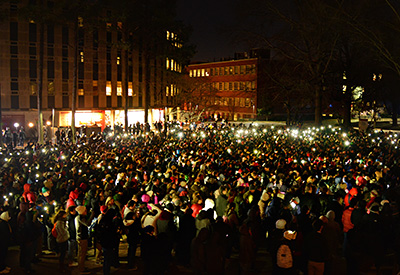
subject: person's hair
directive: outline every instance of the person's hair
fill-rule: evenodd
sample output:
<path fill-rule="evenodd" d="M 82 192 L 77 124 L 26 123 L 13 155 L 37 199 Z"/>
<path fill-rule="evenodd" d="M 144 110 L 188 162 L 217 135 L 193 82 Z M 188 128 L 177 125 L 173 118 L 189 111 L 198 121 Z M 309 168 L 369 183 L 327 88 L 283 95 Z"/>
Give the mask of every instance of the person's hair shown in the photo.
<path fill-rule="evenodd" d="M 129 200 L 127 204 L 128 209 L 130 207 L 136 206 L 134 205 L 136 204 L 135 201 L 131 200 Z"/>

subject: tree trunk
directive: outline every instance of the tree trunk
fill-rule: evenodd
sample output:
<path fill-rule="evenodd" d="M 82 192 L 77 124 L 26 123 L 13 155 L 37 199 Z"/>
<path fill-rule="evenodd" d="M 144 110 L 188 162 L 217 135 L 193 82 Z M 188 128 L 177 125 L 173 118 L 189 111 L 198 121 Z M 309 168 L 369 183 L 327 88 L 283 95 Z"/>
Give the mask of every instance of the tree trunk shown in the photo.
<path fill-rule="evenodd" d="M 351 128 L 351 93 L 352 92 L 348 91 L 348 87 L 346 87 L 344 102 L 343 119 L 343 124 L 344 128 L 349 129 Z"/>
<path fill-rule="evenodd" d="M 79 43 L 78 38 L 78 20 L 77 17 L 74 23 L 74 42 L 73 53 L 74 51 L 73 60 L 73 84 L 72 91 L 71 120 L 72 142 L 74 144 L 76 144 L 76 136 L 75 119 L 76 105 L 77 89 L 77 85 L 78 63 L 78 47 Z"/>
<path fill-rule="evenodd" d="M 317 87 L 315 93 L 315 124 L 316 126 L 320 126 L 322 123 L 322 115 L 321 104 L 322 98 L 321 87 Z"/>
<path fill-rule="evenodd" d="M 398 124 L 398 118 L 397 120 L 398 116 L 397 114 L 398 106 L 399 105 L 397 101 L 397 100 L 393 100 L 392 105 L 392 126 L 397 126 Z"/>
<path fill-rule="evenodd" d="M 148 123 L 148 119 L 150 104 L 150 77 L 151 73 L 150 66 L 150 57 L 149 50 L 146 45 L 146 48 L 144 52 L 145 66 L 145 83 L 144 102 L 144 122 L 147 123 Z"/>
<path fill-rule="evenodd" d="M 124 127 L 126 134 L 128 131 L 128 101 L 129 97 L 128 92 L 129 72 L 129 50 L 125 47 L 124 53 L 122 77 L 122 86 L 125 99 L 124 112 L 125 117 L 123 118 L 125 119 L 124 123 L 125 123 Z M 127 41 L 126 32 L 124 32 L 125 34 L 124 41 Z"/>
<path fill-rule="evenodd" d="M 43 82 L 43 70 L 44 48 L 44 24 L 40 22 L 39 27 L 39 50 L 38 71 L 38 86 L 37 97 L 38 119 L 37 127 L 38 135 L 38 141 L 39 145 L 44 143 L 43 132 L 43 121 L 42 104 Z"/>

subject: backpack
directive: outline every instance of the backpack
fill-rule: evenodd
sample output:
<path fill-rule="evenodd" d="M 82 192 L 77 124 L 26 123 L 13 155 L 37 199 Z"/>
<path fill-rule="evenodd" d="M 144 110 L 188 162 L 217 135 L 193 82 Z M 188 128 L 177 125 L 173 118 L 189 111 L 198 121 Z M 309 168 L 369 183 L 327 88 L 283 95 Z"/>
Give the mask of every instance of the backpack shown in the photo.
<path fill-rule="evenodd" d="M 286 244 L 281 244 L 278 249 L 277 254 L 277 265 L 278 267 L 287 269 L 293 267 L 293 260 L 291 251 L 288 245 Z"/>
<path fill-rule="evenodd" d="M 57 234 L 56 225 L 58 223 L 55 223 L 51 231 L 52 236 L 55 238 L 57 238 Z"/>

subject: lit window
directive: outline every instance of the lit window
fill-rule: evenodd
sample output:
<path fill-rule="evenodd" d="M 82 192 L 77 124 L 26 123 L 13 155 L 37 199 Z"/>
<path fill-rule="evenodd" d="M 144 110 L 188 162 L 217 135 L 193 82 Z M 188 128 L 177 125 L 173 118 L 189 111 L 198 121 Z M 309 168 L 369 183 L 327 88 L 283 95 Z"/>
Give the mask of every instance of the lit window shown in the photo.
<path fill-rule="evenodd" d="M 84 53 L 82 50 L 80 53 L 80 62 L 83 63 L 84 61 Z"/>
<path fill-rule="evenodd" d="M 129 83 L 128 86 L 128 96 L 131 96 L 129 97 L 133 96 L 133 90 L 132 85 L 133 87 L 132 83 Z"/>
<path fill-rule="evenodd" d="M 82 17 L 78 17 L 78 25 L 79 27 L 83 27 L 83 18 Z"/>
<path fill-rule="evenodd" d="M 174 62 L 175 63 L 173 59 L 172 60 L 171 58 L 170 63 L 171 70 L 173 70 L 174 66 Z"/>
<path fill-rule="evenodd" d="M 168 31 L 166 31 L 166 34 L 167 40 L 170 40 L 170 32 Z"/>
<path fill-rule="evenodd" d="M 168 97 L 170 93 L 169 91 L 170 87 L 168 86 L 166 86 L 166 96 Z"/>
<path fill-rule="evenodd" d="M 122 83 L 121 82 L 117 82 L 117 96 L 122 96 Z"/>
<path fill-rule="evenodd" d="M 120 65 L 121 59 L 121 57 L 119 56 L 117 56 L 117 65 Z"/>
<path fill-rule="evenodd" d="M 193 77 L 193 70 L 190 70 L 189 72 L 189 76 L 192 77 Z"/>
<path fill-rule="evenodd" d="M 107 81 L 106 86 L 106 96 L 111 96 L 112 94 L 112 92 L 111 81 Z"/>
<path fill-rule="evenodd" d="M 193 77 L 197 77 L 197 70 L 195 68 L 193 71 Z"/>
<path fill-rule="evenodd" d="M 201 72 L 201 76 L 204 77 L 205 75 L 205 69 L 202 69 Z"/>
<path fill-rule="evenodd" d="M 170 63 L 169 58 L 166 58 L 166 69 L 168 70 L 170 67 Z"/>

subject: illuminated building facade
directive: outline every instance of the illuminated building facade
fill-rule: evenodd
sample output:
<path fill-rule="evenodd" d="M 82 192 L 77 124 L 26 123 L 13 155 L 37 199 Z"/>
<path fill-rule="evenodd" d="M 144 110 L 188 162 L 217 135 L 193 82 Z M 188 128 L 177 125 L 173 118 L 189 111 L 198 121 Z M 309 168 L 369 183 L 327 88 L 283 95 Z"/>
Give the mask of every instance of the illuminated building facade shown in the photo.
<path fill-rule="evenodd" d="M 255 119 L 257 115 L 258 102 L 261 96 L 261 92 L 263 84 L 262 77 L 260 77 L 262 70 L 260 69 L 269 58 L 269 53 L 253 51 L 248 54 L 242 54 L 231 60 L 188 65 L 189 77 L 198 80 L 194 93 L 197 94 L 198 102 L 186 102 L 186 109 L 196 108 L 200 110 L 204 110 L 203 117 L 214 119 L 243 120 Z"/>
<path fill-rule="evenodd" d="M 128 108 L 128 123 L 144 122 L 144 110 L 147 98 L 149 109 L 148 122 L 164 120 L 165 114 L 174 104 L 174 93 L 165 94 L 167 88 L 175 87 L 173 81 L 169 79 L 169 73 L 182 71 L 182 65 L 166 54 L 145 62 L 140 45 L 129 51 L 128 72 L 128 97 L 124 96 L 122 87 L 124 51 L 115 46 L 121 39 L 121 35 L 117 30 L 110 28 L 105 23 L 104 27 L 89 31 L 84 28 L 84 20 L 79 22 L 78 39 L 78 56 L 76 112 L 76 126 L 107 125 L 124 124 L 124 108 L 126 103 Z M 0 6 L 9 16 L 0 22 L 0 78 L 1 104 L 3 127 L 11 127 L 16 122 L 25 127 L 32 123 L 36 126 L 38 121 L 37 100 L 39 73 L 39 60 L 40 32 L 38 24 L 32 21 L 22 20 L 18 13 L 31 0 L 9 0 Z M 72 96 L 74 67 L 74 47 L 75 35 L 73 26 L 68 25 L 46 24 L 44 28 L 43 82 L 42 105 L 44 122 L 53 121 L 55 126 L 69 126 L 71 119 Z M 183 47 L 175 33 L 166 31 L 166 39 L 170 41 L 171 47 L 178 48 Z M 51 7 L 55 1 L 44 0 L 43 4 Z M 145 73 L 145 65 L 149 64 L 149 73 Z M 148 86 L 147 96 L 143 93 Z"/>

